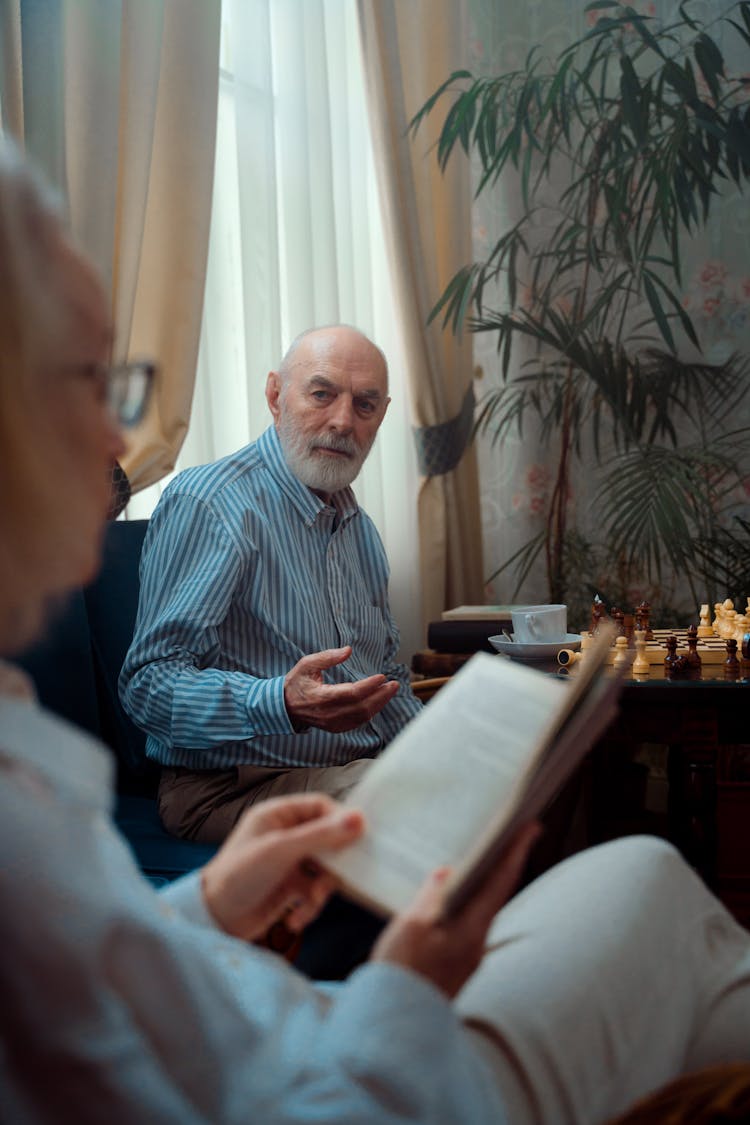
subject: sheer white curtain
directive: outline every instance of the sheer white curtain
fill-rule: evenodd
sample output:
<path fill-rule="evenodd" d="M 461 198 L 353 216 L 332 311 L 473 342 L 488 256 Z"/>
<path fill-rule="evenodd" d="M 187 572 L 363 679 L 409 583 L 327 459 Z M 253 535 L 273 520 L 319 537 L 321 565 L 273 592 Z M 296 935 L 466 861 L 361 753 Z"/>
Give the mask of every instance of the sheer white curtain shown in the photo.
<path fill-rule="evenodd" d="M 266 375 L 298 332 L 311 326 L 341 321 L 357 325 L 375 339 L 389 358 L 392 402 L 374 449 L 355 485 L 357 496 L 380 530 L 391 565 L 391 602 L 402 633 L 403 656 L 424 644 L 424 628 L 419 616 L 416 514 L 417 471 L 407 412 L 403 350 L 386 258 L 369 132 L 354 0 L 224 0 L 215 184 L 206 291 L 196 389 L 190 427 L 175 470 L 218 458 L 258 436 L 270 421 L 263 393 Z M 131 518 L 149 515 L 169 477 L 132 499 L 128 512 Z"/>

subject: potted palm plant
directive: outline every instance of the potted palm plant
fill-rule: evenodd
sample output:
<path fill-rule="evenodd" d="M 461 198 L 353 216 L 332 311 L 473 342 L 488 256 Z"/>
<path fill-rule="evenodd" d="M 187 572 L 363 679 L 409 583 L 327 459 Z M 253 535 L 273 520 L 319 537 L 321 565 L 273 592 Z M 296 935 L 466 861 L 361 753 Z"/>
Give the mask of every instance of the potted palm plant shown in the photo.
<path fill-rule="evenodd" d="M 750 383 L 748 362 L 738 353 L 709 363 L 693 317 L 684 302 L 683 257 L 686 244 L 707 223 L 723 190 L 745 191 L 750 168 L 750 3 L 736 3 L 711 20 L 699 19 L 684 2 L 673 19 L 661 21 L 614 0 L 599 0 L 585 8 L 591 27 L 552 61 L 533 49 L 522 68 L 493 76 L 453 72 L 412 119 L 414 133 L 425 116 L 449 100 L 436 151 L 443 169 L 457 146 L 473 158 L 478 193 L 513 192 L 519 212 L 481 258 L 466 264 L 450 281 L 431 312 L 456 332 L 490 333 L 496 343 L 501 379 L 481 400 L 476 429 L 499 441 L 534 417 L 555 454 L 555 472 L 542 530 L 497 568 L 513 570 L 517 597 L 534 562 L 545 558 L 550 602 L 595 588 L 585 564 L 596 558 L 598 573 L 641 575 L 655 586 L 666 568 L 681 573 L 697 600 L 714 600 L 716 544 L 729 535 L 738 557 L 747 524 L 730 526 L 731 502 L 750 450 L 743 409 Z M 595 541 L 585 540 L 570 518 L 570 479 L 575 460 L 584 456 L 597 463 L 599 484 L 593 498 Z M 727 29 L 745 62 L 730 69 L 719 45 Z"/>

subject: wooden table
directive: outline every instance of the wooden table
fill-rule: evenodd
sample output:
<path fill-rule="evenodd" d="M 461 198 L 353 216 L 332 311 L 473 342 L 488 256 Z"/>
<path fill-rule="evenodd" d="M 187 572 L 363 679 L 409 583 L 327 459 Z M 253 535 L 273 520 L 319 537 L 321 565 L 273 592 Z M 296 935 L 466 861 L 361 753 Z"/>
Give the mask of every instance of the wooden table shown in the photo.
<path fill-rule="evenodd" d="M 739 678 L 725 681 L 722 667 L 704 669 L 701 680 L 666 679 L 662 673 L 641 681 L 627 680 L 623 686 L 619 715 L 595 748 L 589 763 L 591 792 L 590 821 L 592 841 L 608 838 L 618 818 L 608 824 L 608 808 L 623 809 L 630 797 L 634 829 L 638 829 L 638 793 L 617 794 L 617 784 L 643 743 L 656 743 L 667 747 L 668 777 L 668 806 L 664 834 L 673 842 L 744 925 L 750 925 L 750 732 L 747 725 L 750 700 L 750 670 L 745 667 Z M 643 827 L 650 828 L 648 816 L 643 813 Z"/>

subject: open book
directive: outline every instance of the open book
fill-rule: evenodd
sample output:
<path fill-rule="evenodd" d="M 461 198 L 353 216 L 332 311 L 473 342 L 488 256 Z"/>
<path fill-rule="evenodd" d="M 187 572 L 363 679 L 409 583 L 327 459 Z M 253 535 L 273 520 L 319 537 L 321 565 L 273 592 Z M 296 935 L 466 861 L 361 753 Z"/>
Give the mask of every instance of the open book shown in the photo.
<path fill-rule="evenodd" d="M 368 826 L 362 838 L 346 850 L 318 856 L 322 863 L 340 878 L 345 891 L 382 914 L 398 913 L 411 902 L 419 886 L 433 869 L 448 864 L 453 868 L 446 901 L 446 914 L 459 910 L 501 856 L 515 828 L 539 815 L 615 716 L 620 677 L 603 671 L 614 630 L 601 628 L 575 674 L 566 681 L 512 661 L 482 653 L 474 655 L 387 748 L 344 802 L 363 811 Z"/>

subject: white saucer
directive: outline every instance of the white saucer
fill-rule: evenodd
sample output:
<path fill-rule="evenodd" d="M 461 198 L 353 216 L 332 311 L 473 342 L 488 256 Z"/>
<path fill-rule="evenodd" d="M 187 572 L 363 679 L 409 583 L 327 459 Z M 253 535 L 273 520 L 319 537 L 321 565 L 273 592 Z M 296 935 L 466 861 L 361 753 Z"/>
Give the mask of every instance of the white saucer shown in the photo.
<path fill-rule="evenodd" d="M 528 643 L 514 642 L 501 635 L 489 637 L 489 641 L 497 652 L 515 659 L 535 662 L 554 660 L 562 649 L 567 648 L 575 651 L 581 647 L 581 635 L 569 633 L 563 640 L 544 643 Z"/>

